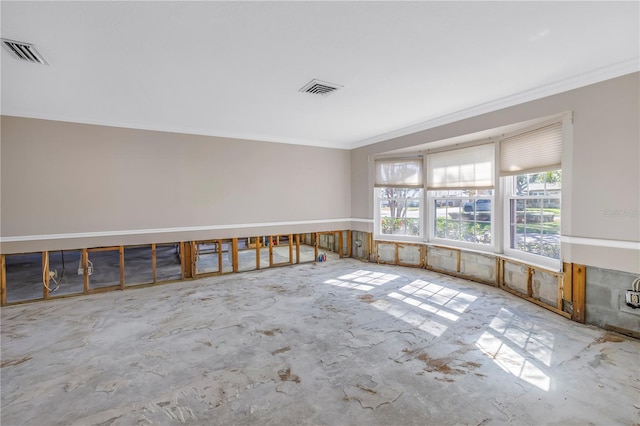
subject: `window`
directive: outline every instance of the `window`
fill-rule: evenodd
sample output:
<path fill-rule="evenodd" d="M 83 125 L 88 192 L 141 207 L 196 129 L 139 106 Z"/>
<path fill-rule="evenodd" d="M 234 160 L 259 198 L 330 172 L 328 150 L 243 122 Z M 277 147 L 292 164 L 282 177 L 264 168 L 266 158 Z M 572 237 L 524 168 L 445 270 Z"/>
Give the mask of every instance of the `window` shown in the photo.
<path fill-rule="evenodd" d="M 509 215 L 509 248 L 523 252 L 555 259 L 560 259 L 560 198 L 562 174 L 560 169 L 546 172 L 517 175 L 510 178 Z"/>
<path fill-rule="evenodd" d="M 375 205 L 375 222 L 374 229 L 377 238 L 415 240 L 423 237 L 422 225 L 422 206 L 423 194 L 422 171 L 422 158 L 414 158 L 412 159 L 392 159 L 376 160 Z"/>
<path fill-rule="evenodd" d="M 441 239 L 453 243 L 471 244 L 477 247 L 491 246 L 493 242 L 492 220 L 494 184 L 494 163 L 495 149 L 493 144 L 485 144 L 471 147 L 434 153 L 427 156 L 429 212 L 433 212 L 430 216 L 431 237 L 435 240 Z"/>
<path fill-rule="evenodd" d="M 493 190 L 468 190 L 466 191 L 439 191 L 431 197 L 433 204 L 435 225 L 433 234 L 434 238 L 488 245 L 492 244 L 491 221 L 491 215 L 493 194 Z"/>
<path fill-rule="evenodd" d="M 564 132 L 563 121 L 557 120 L 508 137 L 500 141 L 500 173 L 505 190 L 505 223 L 504 248 L 505 253 L 532 262 L 558 268 L 561 257 L 560 243 L 562 172 L 561 168 L 563 136 Z"/>

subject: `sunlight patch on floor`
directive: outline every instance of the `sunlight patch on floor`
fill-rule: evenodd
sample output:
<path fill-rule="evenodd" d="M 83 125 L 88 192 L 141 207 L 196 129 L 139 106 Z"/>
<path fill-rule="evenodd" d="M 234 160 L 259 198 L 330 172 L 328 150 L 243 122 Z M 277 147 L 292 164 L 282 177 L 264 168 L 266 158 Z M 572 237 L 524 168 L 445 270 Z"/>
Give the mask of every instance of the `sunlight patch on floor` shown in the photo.
<path fill-rule="evenodd" d="M 553 349 L 554 336 L 534 324 L 523 321 L 515 314 L 503 308 L 489 325 L 488 329 L 481 335 L 476 344 L 479 349 L 505 371 L 545 391 L 550 391 L 551 378 L 542 369 L 550 366 Z"/>

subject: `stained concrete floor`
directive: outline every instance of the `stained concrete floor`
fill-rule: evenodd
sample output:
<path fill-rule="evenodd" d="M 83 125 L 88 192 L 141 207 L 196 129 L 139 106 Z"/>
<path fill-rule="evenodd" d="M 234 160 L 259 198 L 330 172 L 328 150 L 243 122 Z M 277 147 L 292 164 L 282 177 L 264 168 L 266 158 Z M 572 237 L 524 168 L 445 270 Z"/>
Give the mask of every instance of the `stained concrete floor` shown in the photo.
<path fill-rule="evenodd" d="M 497 425 L 505 424 L 592 425 L 637 424 L 640 418 L 639 342 L 593 327 L 580 325 L 492 287 L 417 269 L 379 265 L 346 259 L 207 278 L 146 288 L 6 307 L 1 309 L 1 425 L 165 425 L 169 424 L 350 425 Z"/>

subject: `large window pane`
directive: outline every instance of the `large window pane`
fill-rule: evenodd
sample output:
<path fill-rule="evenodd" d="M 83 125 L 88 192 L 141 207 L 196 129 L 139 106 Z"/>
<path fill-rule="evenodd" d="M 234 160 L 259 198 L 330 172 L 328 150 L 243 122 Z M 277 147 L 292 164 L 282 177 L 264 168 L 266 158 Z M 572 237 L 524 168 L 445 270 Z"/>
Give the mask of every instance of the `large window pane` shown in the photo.
<path fill-rule="evenodd" d="M 513 194 L 509 199 L 510 216 L 509 248 L 516 250 L 549 258 L 560 259 L 560 210 L 561 170 L 513 176 Z"/>
<path fill-rule="evenodd" d="M 432 191 L 431 196 L 435 214 L 434 223 L 434 237 L 454 241 L 462 241 L 470 243 L 488 245 L 492 243 L 491 215 L 492 211 L 492 191 L 488 190 L 482 191 L 454 190 L 456 191 Z"/>
<path fill-rule="evenodd" d="M 379 222 L 379 235 L 388 235 L 418 237 L 422 236 L 421 224 L 422 222 L 421 217 L 422 189 L 414 188 L 390 188 L 386 187 L 376 189 L 377 197 L 377 203 Z"/>

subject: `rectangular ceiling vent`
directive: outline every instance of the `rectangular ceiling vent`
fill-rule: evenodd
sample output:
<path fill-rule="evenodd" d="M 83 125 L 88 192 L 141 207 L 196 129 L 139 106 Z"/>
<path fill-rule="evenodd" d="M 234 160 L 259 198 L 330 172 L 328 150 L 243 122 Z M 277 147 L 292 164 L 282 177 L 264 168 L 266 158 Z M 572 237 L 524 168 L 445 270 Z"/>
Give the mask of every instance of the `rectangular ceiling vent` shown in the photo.
<path fill-rule="evenodd" d="M 308 83 L 303 87 L 299 90 L 300 92 L 326 96 L 332 93 L 337 90 L 343 86 L 322 81 L 315 79 Z"/>
<path fill-rule="evenodd" d="M 47 61 L 44 58 L 36 49 L 35 45 L 28 43 L 11 40 L 2 38 L 2 43 L 7 50 L 17 59 L 26 61 L 34 63 L 38 63 L 48 65 Z"/>

